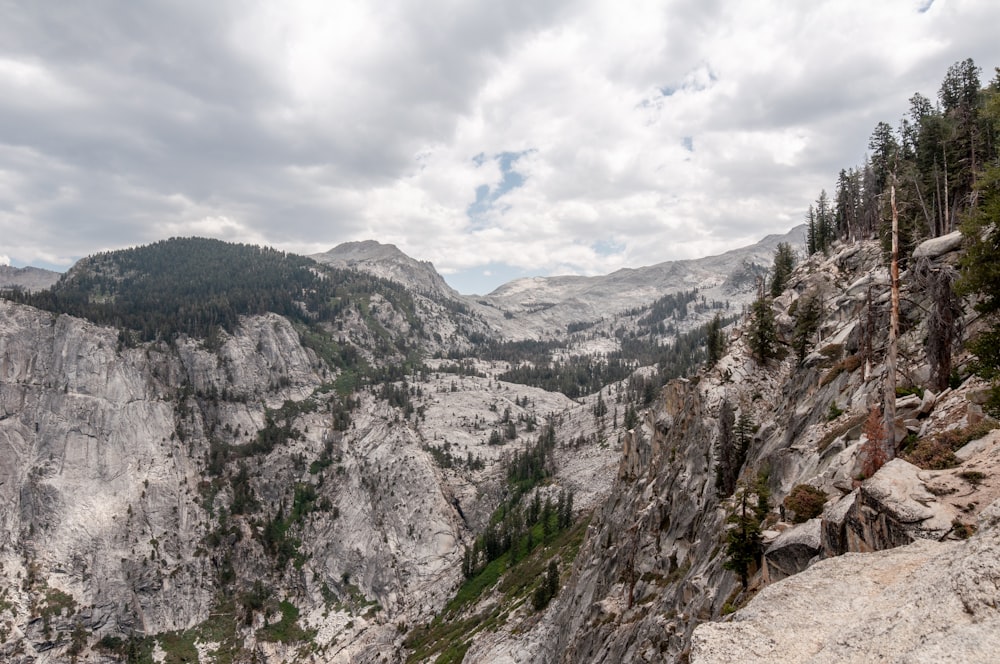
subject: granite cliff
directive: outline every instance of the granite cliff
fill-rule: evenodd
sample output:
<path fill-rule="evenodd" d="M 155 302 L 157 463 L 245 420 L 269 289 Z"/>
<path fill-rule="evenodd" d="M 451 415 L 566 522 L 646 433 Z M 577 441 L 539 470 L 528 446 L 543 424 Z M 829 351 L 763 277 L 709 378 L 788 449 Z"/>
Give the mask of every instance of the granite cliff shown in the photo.
<path fill-rule="evenodd" d="M 622 376 L 571 399 L 525 369 L 550 361 L 563 372 L 587 370 L 646 335 L 652 348 L 669 338 L 683 351 L 682 332 L 651 319 L 652 303 L 624 312 L 613 298 L 593 324 L 573 326 L 569 318 L 475 302 L 436 287 L 432 268 L 373 243 L 333 252 L 336 271 L 301 263 L 321 280 L 296 292 L 289 313 L 241 314 L 233 326 L 146 340 L 119 328 L 0 298 L 0 653 L 6 661 L 396 662 L 411 661 L 546 662 L 805 660 L 817 653 L 843 658 L 828 629 L 816 629 L 797 651 L 765 627 L 773 619 L 796 625 L 810 617 L 779 612 L 791 594 L 819 593 L 836 617 L 838 583 L 876 550 L 872 568 L 907 582 L 870 600 L 905 625 L 918 620 L 903 586 L 948 592 L 945 582 L 918 585 L 908 576 L 980 559 L 952 583 L 958 602 L 974 602 L 971 622 L 921 638 L 939 649 L 995 622 L 996 605 L 968 593 L 991 584 L 996 520 L 986 508 L 999 497 L 997 436 L 983 410 L 985 384 L 968 374 L 967 358 L 956 345 L 953 386 L 939 389 L 926 348 L 928 312 L 935 304 L 920 271 L 952 269 L 960 251 L 960 238 L 945 236 L 919 246 L 904 279 L 898 419 L 900 457 L 864 479 L 865 418 L 881 396 L 888 280 L 876 243 L 838 244 L 801 262 L 772 306 L 783 354 L 762 364 L 752 356 L 746 313 L 724 328 L 725 349 L 713 366 L 663 385 L 665 359 L 653 367 L 624 355 Z M 763 548 L 749 570 L 748 588 L 727 567 L 727 533 L 742 494 L 760 505 Z M 573 493 L 569 514 L 521 532 L 512 552 L 468 563 L 486 536 L 534 501 L 553 505 Z M 529 489 L 512 468 L 550 434 L 551 446 Z M 807 484 L 825 497 L 817 513 L 801 519 L 786 497 Z M 736 438 L 745 439 L 728 490 L 720 489 L 720 460 Z M 104 258 L 86 263 L 66 279 L 90 285 L 110 272 Z M 692 298 L 682 302 L 689 328 L 710 319 L 714 309 Z M 809 302 L 823 303 L 798 355 L 799 321 Z M 90 304 L 113 305 L 117 286 L 104 284 Z M 856 649 L 872 634 L 845 616 Z M 981 324 L 966 307 L 958 318 L 967 334 Z M 505 343 L 551 327 L 546 342 Z M 351 281 L 358 271 L 391 281 Z M 336 285 L 325 305 L 315 295 Z"/>

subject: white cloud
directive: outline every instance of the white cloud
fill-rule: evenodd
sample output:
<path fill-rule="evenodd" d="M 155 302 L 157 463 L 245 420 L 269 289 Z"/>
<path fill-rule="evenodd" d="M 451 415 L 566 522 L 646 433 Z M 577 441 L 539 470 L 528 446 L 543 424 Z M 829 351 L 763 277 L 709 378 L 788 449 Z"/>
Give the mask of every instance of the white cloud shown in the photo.
<path fill-rule="evenodd" d="M 592 273 L 721 251 L 791 227 L 823 186 L 831 189 L 838 169 L 860 163 L 873 124 L 900 118 L 913 91 L 933 97 L 949 64 L 971 56 L 989 73 L 1000 61 L 995 33 L 1000 6 L 984 0 L 926 0 L 721 3 L 698 0 L 643 0 L 628 7 L 605 0 L 522 3 L 385 3 L 296 1 L 279 3 L 133 6 L 126 11 L 59 14 L 21 6 L 0 27 L 4 48 L 0 70 L 0 105 L 0 238 L 15 261 L 76 256 L 179 234 L 198 234 L 313 253 L 347 240 L 372 239 L 388 242 L 450 274 Z M 524 153 L 511 167 L 524 179 L 470 218 L 469 209 L 482 185 L 495 194 L 504 177 L 497 154 Z"/>

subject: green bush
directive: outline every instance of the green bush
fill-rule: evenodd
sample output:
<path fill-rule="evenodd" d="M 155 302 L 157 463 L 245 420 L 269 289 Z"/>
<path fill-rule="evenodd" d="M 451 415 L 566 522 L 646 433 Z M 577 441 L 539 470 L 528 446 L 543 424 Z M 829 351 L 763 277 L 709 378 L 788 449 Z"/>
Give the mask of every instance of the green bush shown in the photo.
<path fill-rule="evenodd" d="M 827 496 L 824 491 L 808 484 L 800 484 L 795 486 L 785 499 L 783 503 L 786 509 L 793 512 L 793 523 L 801 523 L 818 516 L 822 513 Z"/>

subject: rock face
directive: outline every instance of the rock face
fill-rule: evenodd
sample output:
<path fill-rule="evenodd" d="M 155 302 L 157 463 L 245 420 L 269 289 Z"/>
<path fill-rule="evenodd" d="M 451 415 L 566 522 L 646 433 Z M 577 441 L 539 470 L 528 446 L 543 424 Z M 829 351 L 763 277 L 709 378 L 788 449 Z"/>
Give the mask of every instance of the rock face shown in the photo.
<path fill-rule="evenodd" d="M 959 514 L 952 506 L 938 501 L 928 490 L 919 475 L 921 469 L 897 457 L 885 465 L 871 478 L 863 483 L 844 514 L 829 521 L 826 530 L 829 534 L 823 548 L 832 555 L 848 552 L 871 552 L 906 545 L 917 539 L 940 540 L 952 530 L 952 522 Z"/>
<path fill-rule="evenodd" d="M 190 338 L 126 348 L 115 330 L 0 300 L 0 503 L 0 602 L 0 660 L 23 663 L 66 662 L 76 632 L 91 647 L 102 638 L 129 640 L 178 630 L 200 645 L 203 663 L 217 650 L 204 631 L 220 616 L 233 628 L 232 647 L 271 662 L 294 660 L 297 653 L 260 635 L 282 600 L 295 607 L 310 644 L 328 662 L 398 661 L 404 632 L 398 625 L 425 621 L 447 601 L 459 579 L 463 546 L 484 525 L 499 498 L 503 457 L 526 439 L 522 429 L 510 446 L 488 446 L 489 432 L 506 410 L 520 421 L 559 416 L 561 437 L 597 438 L 590 406 L 540 389 L 500 383 L 488 377 L 429 374 L 406 390 L 419 417 L 407 414 L 374 389 L 355 392 L 349 427 L 339 426 L 335 414 L 342 405 L 327 370 L 287 320 L 274 314 L 245 318 L 233 335 L 223 333 L 216 348 Z M 605 497 L 617 451 L 594 444 L 563 454 L 565 474 L 552 480 L 577 492 L 579 508 L 590 509 Z M 268 589 L 271 615 L 251 602 L 257 587 Z M 366 338 L 361 320 L 345 320 L 342 334 Z M 482 469 L 461 468 L 465 457 L 480 459 Z M 383 304 L 384 325 L 400 324 Z M 460 462 L 441 464 L 443 448 Z"/>
<path fill-rule="evenodd" d="M 786 234 L 769 236 L 757 243 L 719 255 L 699 259 L 672 261 L 634 269 L 622 269 L 608 275 L 592 277 L 572 276 L 540 277 L 518 279 L 503 285 L 482 299 L 491 306 L 512 313 L 515 319 L 499 321 L 507 335 L 536 337 L 542 333 L 566 329 L 567 323 L 596 321 L 604 317 L 611 317 L 627 309 L 644 306 L 666 294 L 697 288 L 700 295 L 723 302 L 729 299 L 734 306 L 753 300 L 755 275 L 772 265 L 775 248 L 781 242 L 787 242 L 795 248 L 803 247 L 805 240 L 805 225 L 793 229 Z M 745 283 L 739 283 L 738 277 L 748 270 L 747 266 L 753 266 Z"/>
<path fill-rule="evenodd" d="M 683 380 L 669 384 L 642 428 L 635 431 L 624 453 L 612 497 L 597 513 L 569 583 L 561 597 L 552 622 L 560 627 L 535 661 L 582 662 L 611 661 L 654 661 L 681 653 L 698 618 L 708 616 L 735 581 L 718 566 L 716 541 L 699 534 L 720 530 L 724 514 L 715 508 L 717 501 L 703 442 L 716 437 L 697 385 Z"/>
<path fill-rule="evenodd" d="M 869 554 L 850 554 L 822 561 L 800 574 L 765 588 L 729 621 L 703 624 L 694 631 L 690 661 L 694 664 L 742 662 L 796 662 L 825 663 L 887 661 L 902 662 L 992 662 L 1000 650 L 1000 503 L 995 503 L 980 515 L 978 533 L 964 543 L 943 543 L 921 540 L 900 548 Z"/>
<path fill-rule="evenodd" d="M 258 581 L 279 589 L 278 599 L 292 600 L 332 653 L 345 660 L 382 657 L 399 631 L 384 616 L 418 615 L 444 601 L 455 577 L 465 525 L 414 428 L 392 426 L 399 412 L 367 396 L 349 432 L 337 432 L 322 408 L 303 408 L 289 420 L 296 433 L 270 451 L 213 471 L 211 461 L 221 439 L 239 449 L 268 427 L 285 403 L 325 404 L 318 362 L 286 319 L 273 315 L 249 318 L 213 352 L 190 340 L 131 349 L 118 347 L 117 331 L 0 300 L 0 539 L 4 601 L 12 610 L 2 625 L 0 653 L 5 661 L 63 661 L 77 624 L 90 640 L 193 628 L 220 610 L 221 566 L 237 579 L 231 591 L 238 599 Z M 264 524 L 286 514 L 305 486 L 315 494 L 315 507 L 297 523 L 299 569 L 289 561 L 277 567 L 261 533 Z M 310 473 L 309 465 L 325 452 L 336 466 Z M 349 635 L 353 638 L 334 648 L 330 644 Z"/>
<path fill-rule="evenodd" d="M 859 449 L 866 439 L 863 429 L 871 404 L 880 401 L 883 370 L 878 354 L 865 359 L 867 330 L 872 330 L 872 348 L 885 347 L 887 280 L 877 244 L 837 245 L 828 257 L 813 255 L 791 275 L 790 288 L 773 303 L 780 338 L 792 342 L 797 303 L 806 296 L 824 302 L 824 313 L 801 366 L 791 357 L 762 365 L 753 360 L 739 327 L 728 339 L 728 354 L 696 380 L 670 382 L 650 409 L 644 423 L 623 442 L 623 458 L 608 501 L 597 510 L 571 576 L 550 609 L 530 630 L 487 648 L 472 650 L 474 661 L 548 662 L 685 661 L 696 654 L 705 661 L 785 661 L 777 644 L 793 643 L 797 629 L 825 634 L 833 641 L 839 628 L 853 629 L 852 575 L 870 564 L 884 565 L 885 579 L 898 577 L 918 567 L 950 564 L 934 552 L 953 550 L 955 539 L 994 492 L 996 445 L 969 448 L 967 466 L 978 485 L 959 490 L 963 470 L 923 471 L 900 459 L 892 461 L 855 490 Z M 764 627 L 765 620 L 753 621 L 760 637 L 739 631 L 740 610 L 717 639 L 689 651 L 696 626 L 728 613 L 746 597 L 735 575 L 724 569 L 727 517 L 735 511 L 733 500 L 716 491 L 716 465 L 725 436 L 719 422 L 723 400 L 755 425 L 738 478 L 748 492 L 770 492 L 769 511 L 761 524 L 778 532 L 759 564 L 750 564 L 750 593 L 764 587 L 761 598 L 806 578 L 808 585 L 792 586 L 787 603 L 804 608 L 801 621 L 790 615 Z M 903 413 L 922 438 L 974 424 L 967 406 L 977 387 L 964 384 L 961 389 L 900 399 Z M 920 638 L 905 607 L 920 596 L 902 595 L 908 584 L 902 583 L 884 595 L 875 630 L 895 630 L 903 656 L 893 661 L 939 661 L 918 656 Z M 926 334 L 920 312 L 931 306 L 917 288 L 904 281 L 905 315 L 910 326 L 899 342 L 906 351 L 899 375 L 929 376 L 921 344 Z M 830 498 L 823 517 L 797 527 L 781 523 L 776 507 L 797 483 L 820 487 Z M 908 552 L 898 568 L 885 553 L 845 555 L 851 566 L 837 582 L 824 586 L 821 557 L 893 547 Z M 850 648 L 831 649 L 830 657 L 792 644 L 790 661 L 853 661 Z M 989 649 L 974 644 L 956 648 L 954 661 L 980 661 Z M 968 551 L 991 547 L 997 535 L 986 535 Z M 833 613 L 829 631 L 822 626 L 826 607 Z M 881 577 L 876 576 L 868 585 L 877 594 Z M 777 613 L 780 600 L 767 609 Z"/>
<path fill-rule="evenodd" d="M 822 523 L 820 519 L 810 519 L 809 521 L 784 531 L 770 544 L 764 554 L 763 575 L 765 583 L 772 583 L 805 570 L 813 560 L 823 552 L 821 532 Z"/>
<path fill-rule="evenodd" d="M 318 262 L 340 268 L 358 269 L 395 281 L 424 293 L 431 293 L 449 298 L 459 298 L 459 294 L 451 288 L 429 262 L 416 260 L 406 255 L 394 245 L 370 240 L 366 241 L 343 243 L 326 252 L 310 256 Z"/>

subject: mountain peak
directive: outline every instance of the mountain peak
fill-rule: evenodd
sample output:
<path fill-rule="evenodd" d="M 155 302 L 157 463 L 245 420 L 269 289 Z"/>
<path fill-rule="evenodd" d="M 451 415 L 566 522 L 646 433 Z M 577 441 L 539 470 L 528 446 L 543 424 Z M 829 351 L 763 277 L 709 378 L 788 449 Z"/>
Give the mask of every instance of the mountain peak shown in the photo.
<path fill-rule="evenodd" d="M 386 244 L 373 240 L 364 240 L 341 243 L 328 251 L 310 256 L 318 262 L 336 267 L 361 270 L 402 284 L 424 292 L 430 292 L 450 298 L 459 296 L 444 280 L 429 261 L 420 261 L 410 257 L 393 244 Z"/>
<path fill-rule="evenodd" d="M 19 268 L 7 265 L 0 265 L 0 289 L 7 288 L 21 288 L 28 291 L 35 291 L 47 289 L 57 282 L 62 275 L 61 273 L 41 268 L 30 266 Z"/>

